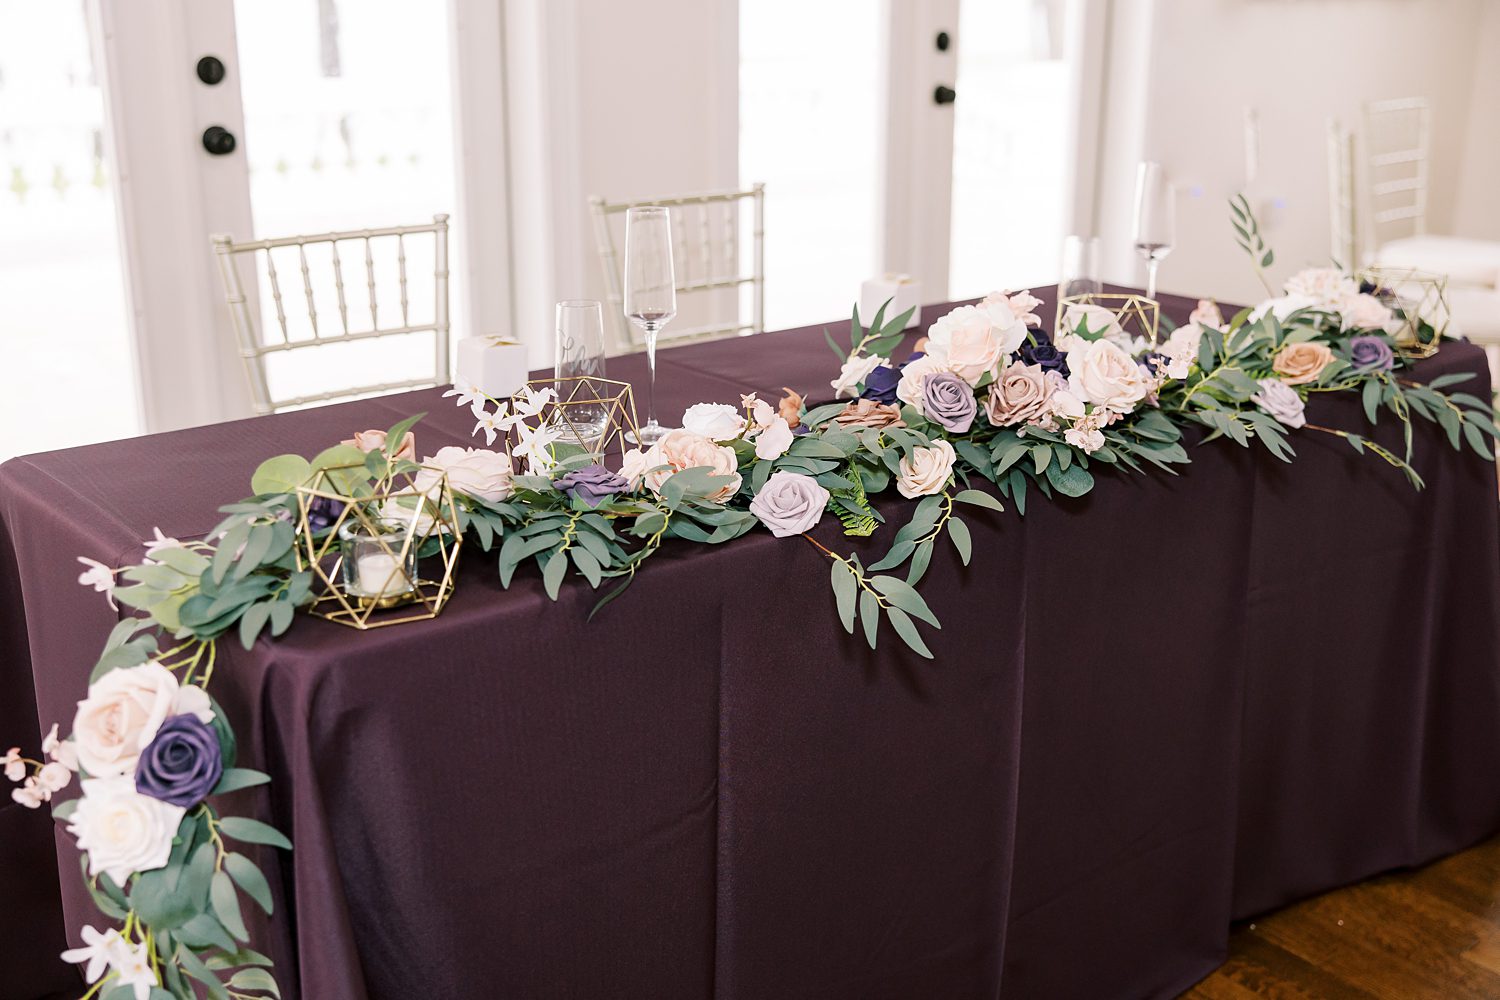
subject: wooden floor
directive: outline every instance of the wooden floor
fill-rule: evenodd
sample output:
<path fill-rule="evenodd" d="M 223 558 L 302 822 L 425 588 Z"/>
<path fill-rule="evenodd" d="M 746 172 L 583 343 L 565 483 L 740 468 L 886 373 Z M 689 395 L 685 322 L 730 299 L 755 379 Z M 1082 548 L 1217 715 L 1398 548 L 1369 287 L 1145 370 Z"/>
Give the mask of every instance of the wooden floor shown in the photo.
<path fill-rule="evenodd" d="M 1500 999 L 1500 838 L 1417 871 L 1385 876 L 1305 901 L 1234 929 L 1227 963 L 1180 1000 L 1249 1000 L 1253 998 L 1285 998 L 1289 1000 L 1470 1000 Z"/>

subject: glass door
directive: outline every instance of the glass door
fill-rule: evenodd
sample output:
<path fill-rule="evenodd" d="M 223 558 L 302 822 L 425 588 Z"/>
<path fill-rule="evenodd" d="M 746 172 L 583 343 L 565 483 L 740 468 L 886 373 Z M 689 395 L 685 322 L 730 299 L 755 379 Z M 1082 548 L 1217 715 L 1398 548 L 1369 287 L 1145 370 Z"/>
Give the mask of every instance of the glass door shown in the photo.
<path fill-rule="evenodd" d="M 41 0 L 0 0 L 0 461 L 16 455 L 132 435 L 139 431 L 141 420 L 121 266 L 119 232 L 104 139 L 103 101 L 83 4 Z"/>
<path fill-rule="evenodd" d="M 1070 189 L 1074 179 L 1069 74 L 1069 50 L 1064 25 L 1064 3 L 1045 0 L 960 0 L 956 113 L 952 157 L 952 195 L 948 293 L 955 300 L 982 295 L 1000 288 L 1016 289 L 1056 282 Z"/>
<path fill-rule="evenodd" d="M 414 4 L 404 0 L 235 0 L 234 13 L 249 199 L 255 239 L 429 223 L 436 214 L 455 214 L 452 66 L 448 4 Z M 276 397 L 312 395 L 352 385 L 390 381 L 430 367 L 431 335 L 365 341 L 269 357 L 268 376 Z M 372 243 L 376 301 L 393 306 L 405 296 L 413 323 L 432 319 L 435 263 L 431 238 L 398 244 L 389 237 Z M 336 317 L 332 261 L 326 248 L 309 248 L 307 254 L 315 301 Z M 340 256 L 357 264 L 361 294 L 349 296 L 350 326 L 370 323 L 362 273 L 363 245 L 340 246 Z M 449 234 L 450 304 L 463 302 L 461 239 Z M 276 250 L 278 271 L 301 293 L 297 247 Z M 314 334 L 305 308 L 288 308 L 289 336 L 309 340 Z M 269 281 L 259 281 L 262 336 L 276 322 Z M 399 288 L 398 253 L 404 253 L 408 286 Z"/>

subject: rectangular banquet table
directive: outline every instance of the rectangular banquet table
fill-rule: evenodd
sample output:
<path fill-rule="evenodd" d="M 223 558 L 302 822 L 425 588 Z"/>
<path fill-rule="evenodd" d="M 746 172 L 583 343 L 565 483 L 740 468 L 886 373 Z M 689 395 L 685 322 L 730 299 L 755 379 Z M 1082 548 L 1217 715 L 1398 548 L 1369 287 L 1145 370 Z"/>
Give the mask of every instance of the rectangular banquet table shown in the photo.
<path fill-rule="evenodd" d="M 1222 962 L 1230 921 L 1347 882 L 1448 854 L 1500 830 L 1500 543 L 1494 467 L 1418 425 L 1416 463 L 1429 489 L 1414 493 L 1394 470 L 1327 435 L 1296 433 L 1294 466 L 1220 441 L 1197 447 L 1180 477 L 1103 474 L 1089 496 L 973 516 L 973 565 L 940 549 L 923 587 L 944 628 L 927 633 L 936 663 L 916 659 L 887 634 L 875 654 L 837 625 L 825 559 L 808 544 L 757 532 L 723 547 L 669 545 L 619 601 L 585 624 L 595 594 L 571 580 L 553 605 L 529 569 L 503 591 L 491 555 L 465 550 L 458 592 L 439 620 L 362 633 L 303 617 L 283 639 L 243 651 L 229 638 L 213 686 L 241 735 L 243 759 L 274 777 L 233 804 L 286 830 L 297 850 L 263 858 L 274 883 L 276 919 L 254 929 L 290 997 L 1096 998 L 1172 997 Z M 174 537 L 202 536 L 267 455 L 321 447 L 420 410 L 419 453 L 469 441 L 471 419 L 429 390 L 16 459 L 0 470 L 0 739 L 32 748 L 54 720 L 66 728 L 115 612 L 76 581 L 78 554 L 117 564 L 137 560 L 153 526 Z M 27 1000 L 80 983 L 54 956 L 92 915 L 70 838 L 7 800 L 0 810 L 0 999 Z M 791 387 L 820 399 L 837 367 L 817 327 L 662 351 L 658 395 L 669 420 L 688 403 Z M 1469 392 L 1488 391 L 1482 352 L 1453 343 L 1417 367 L 1418 378 L 1472 370 Z M 1309 414 L 1323 425 L 1360 426 L 1358 402 L 1318 397 Z M 875 556 L 889 543 L 847 540 L 829 517 L 814 533 L 824 544 Z M 642 359 L 618 358 L 609 374 L 636 380 Z M 880 507 L 894 521 L 908 508 L 892 497 Z M 1168 298 L 1165 308 L 1181 320 L 1191 303 Z M 1400 440 L 1388 415 L 1376 439 Z"/>

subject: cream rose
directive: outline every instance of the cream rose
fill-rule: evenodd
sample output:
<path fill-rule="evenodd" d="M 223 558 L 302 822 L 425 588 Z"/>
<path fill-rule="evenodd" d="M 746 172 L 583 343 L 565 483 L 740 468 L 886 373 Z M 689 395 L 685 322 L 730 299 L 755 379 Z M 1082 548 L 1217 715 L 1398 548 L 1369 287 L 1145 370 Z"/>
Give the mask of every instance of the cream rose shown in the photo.
<path fill-rule="evenodd" d="M 1284 320 L 1293 313 L 1306 309 L 1325 309 L 1324 304 L 1311 297 L 1303 295 L 1285 295 L 1263 301 L 1252 311 L 1248 318 L 1249 322 L 1257 322 L 1269 311 L 1279 320 Z"/>
<path fill-rule="evenodd" d="M 1317 342 L 1302 342 L 1285 345 L 1274 357 L 1272 368 L 1288 385 L 1298 385 L 1314 381 L 1333 358 L 1332 350 L 1325 344 Z"/>
<path fill-rule="evenodd" d="M 1048 412 L 1052 386 L 1046 377 L 1046 371 L 1039 365 L 1027 365 L 1019 361 L 1012 363 L 990 387 L 985 404 L 986 417 L 993 426 L 1000 427 L 1041 420 Z"/>
<path fill-rule="evenodd" d="M 911 457 L 900 460 L 897 482 L 898 493 L 908 499 L 939 493 L 945 488 L 951 477 L 956 455 L 952 446 L 947 440 L 938 440 L 931 447 L 919 446 L 913 448 Z"/>
<path fill-rule="evenodd" d="M 837 399 L 846 396 L 852 397 L 858 395 L 858 387 L 875 368 L 888 364 L 888 359 L 874 356 L 865 356 L 854 354 L 843 362 L 839 376 L 829 383 Z"/>
<path fill-rule="evenodd" d="M 1110 340 L 1098 340 L 1086 343 L 1068 352 L 1068 363 L 1071 374 L 1070 388 L 1079 398 L 1119 413 L 1130 413 L 1150 390 L 1149 380 L 1141 367 L 1126 351 Z"/>
<path fill-rule="evenodd" d="M 713 403 L 698 403 L 685 409 L 681 423 L 682 428 L 720 442 L 730 441 L 739 437 L 746 428 L 746 420 L 736 408 L 727 404 Z"/>
<path fill-rule="evenodd" d="M 1368 294 L 1358 294 L 1349 301 L 1342 310 L 1343 326 L 1348 329 L 1384 330 L 1394 317 L 1392 311 L 1376 297 Z"/>
<path fill-rule="evenodd" d="M 638 448 L 628 450 L 624 455 L 620 471 L 620 475 L 628 481 L 631 490 L 639 489 L 645 473 L 649 467 L 646 458 L 646 453 Z"/>
<path fill-rule="evenodd" d="M 991 296 L 979 305 L 958 307 L 936 321 L 928 333 L 927 355 L 945 364 L 946 369 L 962 377 L 971 385 L 977 384 L 986 372 L 998 371 L 1008 355 L 1015 351 L 1026 338 L 1025 323 L 1013 312 L 1005 296 Z"/>
<path fill-rule="evenodd" d="M 415 476 L 414 487 L 419 493 L 430 494 L 437 484 L 439 471 L 447 472 L 449 487 L 455 492 L 494 502 L 504 501 L 512 492 L 511 480 L 513 473 L 510 458 L 502 452 L 447 445 L 434 456 L 424 459 L 422 468 Z"/>
<path fill-rule="evenodd" d="M 205 724 L 214 718 L 206 693 L 200 688 L 180 686 L 175 676 L 157 662 L 137 666 L 112 670 L 91 685 L 87 698 L 79 702 L 73 725 L 78 762 L 89 775 L 96 777 L 133 774 L 139 755 L 152 740 L 161 724 L 169 715 L 195 713 Z"/>
<path fill-rule="evenodd" d="M 90 875 L 106 872 L 117 885 L 124 886 L 131 874 L 162 868 L 168 860 L 184 809 L 137 792 L 133 779 L 127 776 L 83 780 L 83 794 L 69 820 L 68 831 L 76 837 L 78 849 L 88 852 Z"/>
<path fill-rule="evenodd" d="M 659 495 L 662 486 L 671 475 L 688 468 L 708 467 L 714 475 L 733 477 L 732 481 L 706 497 L 718 503 L 728 499 L 738 491 L 742 479 L 737 472 L 737 456 L 731 447 L 719 445 L 705 436 L 685 430 L 671 430 L 645 453 L 643 483 Z"/>

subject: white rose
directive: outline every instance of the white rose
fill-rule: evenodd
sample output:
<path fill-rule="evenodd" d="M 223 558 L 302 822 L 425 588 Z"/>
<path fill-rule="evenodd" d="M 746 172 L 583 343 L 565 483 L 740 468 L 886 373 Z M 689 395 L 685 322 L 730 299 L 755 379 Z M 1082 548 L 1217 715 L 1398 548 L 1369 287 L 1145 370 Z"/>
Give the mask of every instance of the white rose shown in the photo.
<path fill-rule="evenodd" d="M 923 383 L 927 375 L 954 370 L 944 360 L 929 353 L 908 363 L 903 369 L 896 390 L 897 398 L 918 410 L 922 410 Z"/>
<path fill-rule="evenodd" d="M 82 783 L 83 794 L 69 820 L 68 831 L 75 836 L 79 849 L 88 852 L 90 875 L 106 872 L 117 885 L 124 886 L 131 874 L 161 868 L 166 864 L 185 809 L 136 792 L 133 778 L 121 775 L 108 778 L 85 779 Z"/>
<path fill-rule="evenodd" d="M 437 485 L 439 471 L 447 473 L 450 490 L 492 502 L 504 501 L 511 493 L 512 466 L 509 456 L 502 452 L 455 446 L 447 446 L 439 450 L 435 456 L 424 459 L 423 466 L 414 477 L 414 489 L 429 496 Z"/>
<path fill-rule="evenodd" d="M 952 446 L 947 440 L 938 440 L 930 447 L 918 446 L 914 448 L 910 459 L 904 458 L 900 461 L 897 482 L 898 492 L 907 499 L 936 494 L 943 490 L 951 477 L 956 455 Z"/>
<path fill-rule="evenodd" d="M 627 480 L 632 490 L 639 489 L 645 473 L 650 467 L 647 463 L 645 452 L 638 448 L 633 448 L 624 454 L 620 471 L 620 475 Z"/>
<path fill-rule="evenodd" d="M 1368 294 L 1358 294 L 1346 303 L 1342 311 L 1343 327 L 1349 329 L 1384 330 L 1394 317 L 1392 311 L 1376 297 Z"/>
<path fill-rule="evenodd" d="M 73 725 L 78 763 L 90 776 L 133 775 L 140 754 L 155 736 L 162 722 L 171 715 L 193 713 L 206 723 L 213 718 L 206 693 L 196 687 L 181 687 L 173 674 L 157 662 L 112 670 L 91 685 L 87 698 L 79 702 Z"/>
<path fill-rule="evenodd" d="M 934 358 L 971 385 L 977 384 L 985 373 L 997 371 L 1026 338 L 1026 325 L 1012 310 L 1008 301 L 1002 296 L 991 296 L 979 305 L 958 307 L 937 320 L 928 332 L 927 356 Z"/>
<path fill-rule="evenodd" d="M 1262 318 L 1268 311 L 1274 314 L 1278 320 L 1284 320 L 1293 313 L 1303 309 L 1321 309 L 1325 306 L 1317 299 L 1304 295 L 1288 295 L 1266 300 L 1258 305 L 1250 314 L 1248 321 L 1255 322 Z"/>
<path fill-rule="evenodd" d="M 858 385 L 863 382 L 875 368 L 888 364 L 888 359 L 879 357 L 856 355 L 850 356 L 842 365 L 839 376 L 830 383 L 831 387 L 835 392 L 835 399 L 847 395 L 851 397 L 857 395 Z"/>
<path fill-rule="evenodd" d="M 709 500 L 720 502 L 727 500 L 738 491 L 742 479 L 737 472 L 738 462 L 736 454 L 731 447 L 719 445 L 705 436 L 681 429 L 670 431 L 644 455 L 645 470 L 643 474 L 643 483 L 654 492 L 659 493 L 664 482 L 678 471 L 698 467 L 708 467 L 714 475 L 732 477 L 731 481 L 708 496 Z"/>
<path fill-rule="evenodd" d="M 1337 268 L 1309 268 L 1297 273 L 1285 283 L 1284 290 L 1288 296 L 1308 298 L 1324 307 L 1340 310 L 1359 293 L 1357 283 Z"/>
<path fill-rule="evenodd" d="M 730 441 L 739 437 L 746 427 L 746 421 L 739 411 L 730 405 L 717 403 L 700 403 L 692 405 L 684 412 L 681 423 L 682 428 L 718 442 Z"/>
<path fill-rule="evenodd" d="M 1138 363 L 1123 349 L 1110 340 L 1097 340 L 1068 352 L 1067 360 L 1071 374 L 1070 390 L 1084 400 L 1120 413 L 1129 413 L 1146 395 L 1150 389 L 1149 380 Z"/>

